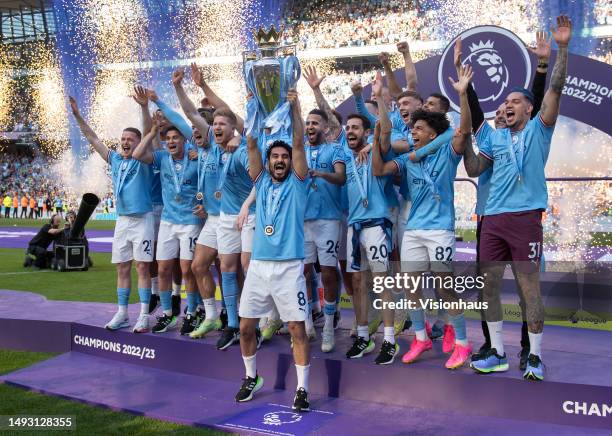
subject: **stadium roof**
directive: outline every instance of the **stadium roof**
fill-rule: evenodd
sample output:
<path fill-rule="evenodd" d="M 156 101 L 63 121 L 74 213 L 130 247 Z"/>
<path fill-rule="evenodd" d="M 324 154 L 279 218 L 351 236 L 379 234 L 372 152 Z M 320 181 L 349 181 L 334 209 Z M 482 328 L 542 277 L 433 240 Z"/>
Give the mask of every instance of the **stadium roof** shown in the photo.
<path fill-rule="evenodd" d="M 50 0 L 0 0 L 0 36 L 3 44 L 7 44 L 49 39 L 49 35 L 55 34 L 55 23 L 53 9 Z"/>

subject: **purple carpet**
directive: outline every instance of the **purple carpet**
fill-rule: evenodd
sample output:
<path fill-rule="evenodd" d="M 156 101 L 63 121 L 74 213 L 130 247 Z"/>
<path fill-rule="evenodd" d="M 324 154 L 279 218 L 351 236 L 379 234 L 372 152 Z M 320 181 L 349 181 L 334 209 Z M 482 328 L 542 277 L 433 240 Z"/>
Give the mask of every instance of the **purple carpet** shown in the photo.
<path fill-rule="evenodd" d="M 375 352 L 357 361 L 344 359 L 343 354 L 349 346 L 350 312 L 344 310 L 341 327 L 336 333 L 336 350 L 328 354 L 320 353 L 320 341 L 312 343 L 310 389 L 314 407 L 323 411 L 308 415 L 295 430 L 275 428 L 277 433 L 292 434 L 344 430 L 357 434 L 415 432 L 419 434 L 445 433 L 464 434 L 493 427 L 511 432 L 532 430 L 538 433 L 592 434 L 585 429 L 612 429 L 612 413 L 606 417 L 573 413 L 575 405 L 599 408 L 612 407 L 612 336 L 609 332 L 546 326 L 543 347 L 543 359 L 547 366 L 545 383 L 522 381 L 516 356 L 520 339 L 520 327 L 517 323 L 505 322 L 505 338 L 511 369 L 505 373 L 481 376 L 466 368 L 450 372 L 443 367 L 446 357 L 439 342 L 415 364 L 405 365 L 399 362 L 383 367 L 374 365 Z M 128 330 L 108 332 L 100 327 L 111 318 L 115 310 L 114 304 L 49 301 L 38 295 L 26 292 L 0 291 L 0 347 L 22 349 L 71 352 L 53 360 L 4 376 L 4 381 L 37 390 L 106 406 L 179 422 L 261 432 L 262 415 L 277 413 L 269 420 L 291 418 L 268 404 L 289 405 L 296 382 L 288 336 L 277 336 L 258 351 L 258 371 L 266 380 L 266 388 L 257 401 L 247 405 L 237 405 L 232 401 L 244 372 L 238 345 L 220 353 L 214 346 L 218 333 L 200 341 L 182 337 L 175 331 L 160 335 L 132 333 Z M 478 322 L 468 322 L 468 336 L 476 347 L 482 340 Z M 399 338 L 400 354 L 406 351 L 412 336 L 406 331 Z M 132 324 L 137 317 L 138 304 L 129 308 Z M 578 431 L 564 426 L 585 427 Z M 377 420 L 371 413 L 375 406 Z M 154 384 L 143 380 L 158 380 Z"/>
<path fill-rule="evenodd" d="M 552 435 L 603 435 L 611 433 L 604 430 L 496 418 L 388 405 L 382 406 L 366 402 L 311 395 L 311 413 L 295 414 L 288 406 L 292 404 L 293 394 L 290 390 L 276 390 L 266 381 L 252 402 L 237 404 L 232 399 L 239 386 L 241 380 L 227 381 L 150 368 L 98 358 L 76 352 L 71 352 L 0 378 L 5 383 L 112 409 L 185 424 L 210 427 L 245 434 L 280 434 L 287 435 L 320 434 L 344 434 L 367 435 L 379 434 L 458 435 L 490 434 L 505 435 L 527 434 Z M 409 395 L 398 391 L 395 395 Z"/>
<path fill-rule="evenodd" d="M 35 235 L 38 229 L 25 227 L 0 227 L 0 248 L 26 248 L 30 239 Z M 90 250 L 94 252 L 111 252 L 111 247 L 113 235 L 113 231 L 109 230 L 86 230 L 86 235 L 90 244 Z M 612 262 L 612 247 L 606 246 L 602 247 L 592 247 L 587 250 L 584 257 L 590 260 Z M 457 247 L 456 260 L 461 261 L 471 261 L 475 260 L 476 252 L 474 242 L 457 242 Z M 545 257 L 550 261 L 556 259 L 557 246 L 547 246 L 545 250 Z"/>

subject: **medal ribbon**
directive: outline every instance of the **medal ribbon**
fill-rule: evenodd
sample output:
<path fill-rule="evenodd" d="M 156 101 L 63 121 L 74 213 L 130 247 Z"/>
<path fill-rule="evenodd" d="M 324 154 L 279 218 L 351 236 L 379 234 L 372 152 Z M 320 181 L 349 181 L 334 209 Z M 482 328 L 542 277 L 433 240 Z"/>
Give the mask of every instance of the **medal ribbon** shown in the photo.
<path fill-rule="evenodd" d="M 519 181 L 522 177 L 523 165 L 524 157 L 524 131 L 520 132 L 518 142 L 518 159 L 517 159 L 513 145 L 512 135 L 508 128 L 508 130 L 506 133 L 509 151 L 510 156 L 517 170 Z"/>
<path fill-rule="evenodd" d="M 126 178 L 129 173 L 134 165 L 133 164 L 133 159 L 129 158 L 131 159 L 126 160 L 122 160 L 120 167 L 119 177 L 116 186 L 116 197 L 118 197 L 121 191 L 124 184 Z M 125 168 L 122 167 L 125 163 Z"/>
<path fill-rule="evenodd" d="M 188 154 L 186 149 L 183 154 L 182 164 L 180 178 L 177 174 L 177 171 L 175 165 L 176 164 L 174 160 L 170 154 L 168 154 L 168 158 L 171 172 L 172 172 L 173 180 L 175 187 L 176 195 L 180 194 L 188 161 Z"/>
<path fill-rule="evenodd" d="M 275 222 L 279 212 L 281 203 L 286 196 L 288 192 L 287 188 L 288 184 L 287 180 L 279 184 L 281 185 L 276 185 L 272 182 L 269 188 L 268 187 L 266 202 L 264 212 L 264 222 L 268 225 L 273 225 Z M 279 191 L 275 194 L 275 191 Z"/>
<path fill-rule="evenodd" d="M 198 149 L 198 164 L 197 168 L 198 176 L 198 186 L 197 184 L 198 192 L 204 193 L 204 182 L 206 173 L 206 169 L 208 165 L 210 157 L 212 153 L 212 144 L 208 149 Z M 204 167 L 202 170 L 202 161 L 201 156 L 207 151 L 207 155 L 203 162 L 204 162 Z"/>
<path fill-rule="evenodd" d="M 233 153 L 226 153 L 230 156 L 227 157 L 226 161 L 223 165 L 223 168 L 219 176 L 219 178 L 217 184 L 216 191 L 221 191 L 224 185 L 227 175 L 230 166 L 232 161 Z M 221 152 L 219 160 L 221 166 L 222 158 L 222 157 L 225 152 L 219 147 L 219 151 Z"/>
<path fill-rule="evenodd" d="M 419 163 L 422 171 L 423 177 L 430 189 L 434 198 L 439 199 L 440 197 L 438 193 L 437 187 L 436 184 L 431 177 L 431 175 L 428 171 L 428 166 L 425 165 L 426 161 L 427 160 L 424 160 Z"/>
<path fill-rule="evenodd" d="M 356 181 L 360 192 L 360 196 L 362 201 L 367 200 L 368 182 L 369 156 L 368 155 L 368 160 L 365 164 L 365 168 L 361 177 L 358 171 L 356 162 L 353 151 L 348 151 L 351 159 L 352 165 L 354 169 Z"/>

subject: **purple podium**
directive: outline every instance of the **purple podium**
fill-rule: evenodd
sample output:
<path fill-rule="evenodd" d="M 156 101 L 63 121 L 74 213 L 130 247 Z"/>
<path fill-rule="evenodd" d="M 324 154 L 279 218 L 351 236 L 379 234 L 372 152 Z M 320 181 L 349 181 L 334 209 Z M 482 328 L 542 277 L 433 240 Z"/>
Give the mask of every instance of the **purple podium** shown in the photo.
<path fill-rule="evenodd" d="M 300 415 L 290 409 L 296 382 L 288 336 L 277 336 L 258 351 L 258 371 L 265 379 L 264 387 L 251 403 L 238 404 L 233 401 L 244 373 L 238 345 L 222 352 L 215 349 L 216 333 L 200 341 L 181 336 L 175 331 L 160 335 L 134 334 L 129 331 L 109 332 L 102 328 L 115 311 L 115 304 L 49 301 L 40 295 L 26 292 L 0 291 L 0 347 L 34 351 L 55 351 L 63 354 L 38 364 L 0 377 L 2 382 L 79 401 L 170 421 L 243 433 L 292 434 L 325 434 L 336 432 L 359 434 L 392 433 L 431 434 L 473 434 L 477 432 L 508 434 L 523 432 L 543 434 L 610 434 L 612 430 L 612 336 L 610 332 L 546 326 L 543 359 L 547 366 L 545 382 L 529 382 L 522 380 L 518 365 L 520 325 L 506 322 L 505 337 L 511 369 L 504 374 L 478 375 L 468 368 L 448 372 L 443 366 L 446 359 L 439 342 L 415 364 L 405 365 L 398 360 L 392 365 L 382 367 L 374 364 L 375 353 L 358 360 L 348 360 L 343 356 L 350 343 L 348 332 L 350 312 L 344 312 L 344 319 L 336 333 L 336 351 L 329 354 L 320 353 L 320 341 L 312 343 L 310 390 L 312 412 Z M 468 334 L 476 348 L 481 342 L 480 323 L 469 321 Z M 412 338 L 405 333 L 399 337 L 400 353 L 405 352 Z M 138 311 L 137 304 L 130 308 L 130 320 L 135 323 Z M 382 339 L 377 335 L 377 350 Z"/>

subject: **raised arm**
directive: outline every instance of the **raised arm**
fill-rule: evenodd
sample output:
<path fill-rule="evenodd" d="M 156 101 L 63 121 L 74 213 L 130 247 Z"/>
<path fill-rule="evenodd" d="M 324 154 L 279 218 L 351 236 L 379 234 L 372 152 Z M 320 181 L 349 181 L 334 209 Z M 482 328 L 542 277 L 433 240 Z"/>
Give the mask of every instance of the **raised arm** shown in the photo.
<path fill-rule="evenodd" d="M 153 140 L 159 133 L 159 124 L 157 120 L 154 120 L 152 127 L 138 145 L 133 152 L 132 157 L 142 162 L 149 164 L 153 164 L 153 149 L 152 144 Z"/>
<path fill-rule="evenodd" d="M 303 76 L 313 91 L 318 108 L 325 112 L 328 117 L 329 126 L 333 137 L 337 137 L 342 128 L 334 115 L 331 107 L 325 98 L 320 88 L 320 84 L 324 80 L 325 76 L 318 77 L 315 66 L 307 66 L 303 72 Z"/>
<path fill-rule="evenodd" d="M 191 138 L 193 136 L 193 132 L 191 127 L 179 113 L 170 108 L 167 104 L 160 100 L 155 91 L 147 88 L 147 95 L 150 100 L 157 105 L 170 124 L 178 128 L 182 135 L 187 139 Z"/>
<path fill-rule="evenodd" d="M 291 105 L 292 123 L 293 130 L 292 137 L 292 167 L 297 176 L 304 180 L 307 177 L 309 169 L 304 148 L 304 124 L 301 113 L 301 109 L 297 91 L 293 90 L 289 90 L 287 95 L 287 99 Z"/>
<path fill-rule="evenodd" d="M 360 81 L 357 80 L 351 83 L 351 89 L 355 102 L 357 113 L 367 117 L 371 125 L 375 125 L 377 121 L 377 117 L 370 113 L 365 105 L 365 102 L 363 96 L 363 88 Z"/>
<path fill-rule="evenodd" d="M 405 73 L 407 90 L 412 91 L 416 91 L 418 83 L 417 78 L 416 69 L 410 53 L 409 47 L 408 43 L 404 41 L 397 44 L 397 48 L 399 52 L 403 55 L 404 59 L 404 71 Z"/>
<path fill-rule="evenodd" d="M 381 151 L 380 145 L 381 123 L 376 123 L 372 147 L 372 171 L 373 175 L 378 177 L 392 175 L 396 174 L 398 172 L 398 168 L 397 164 L 393 161 L 384 162 Z M 351 153 L 350 149 L 348 152 Z"/>
<path fill-rule="evenodd" d="M 571 38 L 572 32 L 572 27 L 571 20 L 566 15 L 562 15 L 557 18 L 557 29 L 551 28 L 552 37 L 557 44 L 558 49 L 549 87 L 544 97 L 540 113 L 543 123 L 549 126 L 555 124 L 559 113 L 560 101 L 562 90 L 566 79 L 568 59 L 568 44 Z"/>
<path fill-rule="evenodd" d="M 184 72 L 182 69 L 178 69 L 173 72 L 172 81 L 181 107 L 186 116 L 197 129 L 201 132 L 204 144 L 208 144 L 208 131 L 210 126 L 207 122 L 199 113 L 196 107 L 187 95 L 183 87 L 182 83 L 184 76 Z"/>
<path fill-rule="evenodd" d="M 385 52 L 381 52 L 379 55 L 379 59 L 384 69 L 388 87 L 390 95 L 395 99 L 402 92 L 402 88 L 398 84 L 391 66 L 389 53 Z M 382 102 L 382 99 L 378 100 L 379 104 Z"/>
<path fill-rule="evenodd" d="M 546 32 L 538 31 L 536 34 L 536 46 L 527 48 L 538 58 L 538 63 L 532 85 L 532 92 L 534 96 L 534 101 L 533 105 L 532 118 L 540 111 L 545 91 L 545 86 L 549 60 L 551 52 L 551 38 L 547 38 Z"/>
<path fill-rule="evenodd" d="M 250 134 L 247 137 L 247 147 L 249 163 L 248 173 L 252 180 L 256 180 L 260 175 L 263 170 L 263 162 L 261 152 L 258 143 L 257 138 L 253 138 Z"/>
<path fill-rule="evenodd" d="M 457 154 L 463 154 L 466 147 L 467 142 L 471 137 L 472 126 L 470 110 L 467 99 L 467 88 L 473 76 L 473 72 L 471 66 L 467 65 L 460 68 L 458 79 L 459 80 L 455 82 L 450 76 L 449 79 L 453 87 L 458 93 L 460 97 L 460 109 L 461 113 L 460 124 L 460 132 L 452 139 L 452 147 Z"/>
<path fill-rule="evenodd" d="M 93 130 L 86 122 L 81 115 L 77 104 L 74 98 L 70 96 L 69 99 L 71 109 L 74 116 L 77 122 L 82 133 L 98 154 L 106 161 L 108 161 L 109 148 L 102 143 Z"/>
<path fill-rule="evenodd" d="M 206 97 L 210 103 L 214 108 L 225 107 L 229 107 L 229 105 L 221 98 L 216 94 L 204 79 L 201 71 L 196 63 L 191 63 L 191 70 L 192 78 L 195 84 L 202 89 Z M 244 128 L 244 120 L 234 111 L 236 115 L 237 121 L 236 128 L 238 132 L 242 132 Z"/>
<path fill-rule="evenodd" d="M 143 86 L 137 85 L 134 88 L 134 93 L 132 97 L 136 103 L 140 106 L 142 122 L 141 129 L 142 132 L 147 132 L 151 129 L 152 125 L 152 120 L 151 115 L 148 108 L 148 99 L 147 95 L 146 90 Z"/>
<path fill-rule="evenodd" d="M 383 86 L 382 81 L 382 76 L 380 72 L 377 72 L 375 79 L 372 84 L 372 91 L 379 103 L 379 115 L 380 121 L 378 142 L 380 147 L 379 151 L 386 155 L 391 145 L 390 142 L 390 135 L 392 126 L 387 110 L 386 105 L 382 104 L 382 90 Z M 375 140 L 377 139 L 375 135 Z"/>

